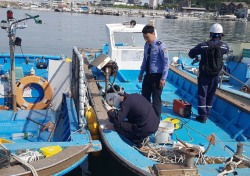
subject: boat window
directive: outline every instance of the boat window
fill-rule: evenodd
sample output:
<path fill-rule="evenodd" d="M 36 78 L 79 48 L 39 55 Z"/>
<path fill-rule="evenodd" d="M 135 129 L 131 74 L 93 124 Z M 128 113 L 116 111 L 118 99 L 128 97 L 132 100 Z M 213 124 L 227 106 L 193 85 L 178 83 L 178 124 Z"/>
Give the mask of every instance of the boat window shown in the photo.
<path fill-rule="evenodd" d="M 129 47 L 127 46 L 134 47 L 143 47 L 145 43 L 145 41 L 141 32 L 135 33 L 129 32 L 131 33 L 127 32 L 118 32 L 114 33 L 114 38 L 115 46 L 118 47 L 126 47 L 124 46 Z"/>

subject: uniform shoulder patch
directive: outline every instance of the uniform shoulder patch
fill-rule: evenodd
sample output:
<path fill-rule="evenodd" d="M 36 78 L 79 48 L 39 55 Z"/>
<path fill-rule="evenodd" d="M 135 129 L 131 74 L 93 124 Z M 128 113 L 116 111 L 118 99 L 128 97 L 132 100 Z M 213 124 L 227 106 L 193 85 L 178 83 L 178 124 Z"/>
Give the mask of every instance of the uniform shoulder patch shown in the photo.
<path fill-rule="evenodd" d="M 157 45 L 161 45 L 163 43 L 161 41 L 157 41 L 156 43 Z"/>

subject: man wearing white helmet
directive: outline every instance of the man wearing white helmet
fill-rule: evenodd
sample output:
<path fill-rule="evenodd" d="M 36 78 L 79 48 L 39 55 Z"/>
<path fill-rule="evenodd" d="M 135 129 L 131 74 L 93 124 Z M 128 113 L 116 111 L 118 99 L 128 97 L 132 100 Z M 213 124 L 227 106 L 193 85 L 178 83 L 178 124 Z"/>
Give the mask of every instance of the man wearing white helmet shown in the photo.
<path fill-rule="evenodd" d="M 210 109 L 212 108 L 213 101 L 213 97 L 215 93 L 217 86 L 219 82 L 219 75 L 221 70 L 223 66 L 223 55 L 228 53 L 229 49 L 227 44 L 223 43 L 221 40 L 224 35 L 223 28 L 220 24 L 216 23 L 211 26 L 210 31 L 210 40 L 203 42 L 199 44 L 189 51 L 189 57 L 193 59 L 196 58 L 192 64 L 199 62 L 199 66 L 198 87 L 198 115 L 196 118 L 196 120 L 202 123 L 205 123 L 208 117 Z M 200 54 L 200 60 L 197 59 Z"/>

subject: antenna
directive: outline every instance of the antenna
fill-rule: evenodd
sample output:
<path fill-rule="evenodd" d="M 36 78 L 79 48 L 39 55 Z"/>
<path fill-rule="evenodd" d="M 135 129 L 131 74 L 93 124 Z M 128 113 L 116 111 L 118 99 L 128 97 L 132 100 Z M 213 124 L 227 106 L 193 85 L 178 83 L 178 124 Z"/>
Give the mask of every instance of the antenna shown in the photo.
<path fill-rule="evenodd" d="M 36 24 L 42 24 L 42 21 L 38 19 L 39 15 L 33 16 L 32 16 L 28 14 L 24 14 L 29 17 L 18 20 L 15 20 L 14 16 L 13 18 L 13 12 L 10 10 L 8 10 L 7 13 L 7 21 L 3 20 L 1 22 L 1 28 L 6 30 L 8 32 L 9 42 L 10 52 L 11 70 L 11 84 L 12 102 L 12 107 L 15 114 L 17 112 L 16 91 L 16 84 L 15 65 L 15 57 L 14 53 L 15 49 L 15 45 L 20 46 L 21 46 L 21 43 L 22 39 L 18 37 L 15 37 L 16 29 L 23 29 L 27 27 L 26 23 L 20 24 L 21 22 L 26 21 L 30 19 L 34 19 Z"/>

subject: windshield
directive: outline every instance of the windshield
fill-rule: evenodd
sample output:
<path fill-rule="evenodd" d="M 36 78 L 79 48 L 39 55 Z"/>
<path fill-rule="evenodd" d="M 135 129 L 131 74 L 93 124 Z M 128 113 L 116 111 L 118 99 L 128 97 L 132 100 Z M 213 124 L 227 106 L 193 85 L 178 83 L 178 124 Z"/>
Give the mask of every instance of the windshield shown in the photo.
<path fill-rule="evenodd" d="M 145 41 L 141 32 L 136 33 L 120 32 L 115 32 L 114 34 L 114 38 L 115 46 L 120 47 L 124 46 L 128 47 L 126 46 L 135 47 L 144 47 Z"/>

